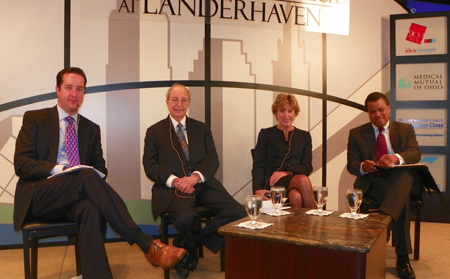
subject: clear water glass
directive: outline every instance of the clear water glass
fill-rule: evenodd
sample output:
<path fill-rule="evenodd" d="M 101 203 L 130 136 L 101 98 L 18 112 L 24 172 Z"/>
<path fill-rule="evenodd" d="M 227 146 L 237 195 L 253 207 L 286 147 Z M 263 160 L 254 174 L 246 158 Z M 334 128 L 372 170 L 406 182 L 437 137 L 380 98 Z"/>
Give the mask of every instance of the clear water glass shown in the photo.
<path fill-rule="evenodd" d="M 258 195 L 247 195 L 246 197 L 245 204 L 245 208 L 248 215 L 251 220 L 250 225 L 251 226 L 256 227 L 258 226 L 257 221 L 256 221 L 260 214 L 262 209 L 263 201 L 262 197 Z"/>
<path fill-rule="evenodd" d="M 346 193 L 346 200 L 347 204 L 350 209 L 352 217 L 355 218 L 357 217 L 357 212 L 362 202 L 363 196 L 362 191 L 361 189 L 349 188 Z"/>
<path fill-rule="evenodd" d="M 313 187 L 313 198 L 316 205 L 318 209 L 317 210 L 320 216 L 323 212 L 323 208 L 326 203 L 328 195 L 328 188 L 326 187 L 319 187 L 315 186 L 317 187 Z"/>
<path fill-rule="evenodd" d="M 281 186 L 274 186 L 270 188 L 271 200 L 274 207 L 274 213 L 278 215 L 281 214 L 281 209 L 285 201 L 286 193 L 285 187 Z"/>

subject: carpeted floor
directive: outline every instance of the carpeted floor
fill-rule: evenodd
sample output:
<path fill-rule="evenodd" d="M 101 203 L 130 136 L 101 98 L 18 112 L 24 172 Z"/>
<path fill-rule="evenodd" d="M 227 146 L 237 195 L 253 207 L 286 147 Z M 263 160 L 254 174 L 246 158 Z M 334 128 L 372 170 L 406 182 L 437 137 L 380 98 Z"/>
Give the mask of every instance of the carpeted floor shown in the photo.
<path fill-rule="evenodd" d="M 430 223 L 422 223 L 420 261 L 410 260 L 418 279 L 445 279 L 450 278 L 450 229 L 450 224 Z M 114 278 L 119 279 L 163 278 L 163 271 L 150 265 L 143 256 L 139 248 L 135 246 L 129 246 L 126 242 L 106 243 L 106 247 Z M 39 249 L 38 279 L 69 279 L 76 275 L 75 271 L 74 248 L 70 247 L 47 247 Z M 11 250 L 0 250 L 0 279 L 11 279 L 24 278 L 23 267 L 23 254 L 21 248 Z M 225 273 L 220 271 L 220 265 L 219 254 L 213 254 L 205 248 L 205 257 L 200 260 L 198 267 L 188 278 L 195 279 L 225 279 Z M 395 270 L 395 255 L 394 248 L 387 244 L 386 278 L 397 278 Z M 173 269 L 170 278 L 180 278 Z"/>

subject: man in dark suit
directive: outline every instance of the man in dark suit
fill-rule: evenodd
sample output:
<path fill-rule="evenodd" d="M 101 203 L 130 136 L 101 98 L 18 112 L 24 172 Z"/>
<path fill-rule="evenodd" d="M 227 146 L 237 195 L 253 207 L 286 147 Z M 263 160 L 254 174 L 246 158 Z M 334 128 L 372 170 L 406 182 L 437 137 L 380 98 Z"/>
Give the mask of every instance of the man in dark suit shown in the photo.
<path fill-rule="evenodd" d="M 152 264 L 166 269 L 176 264 L 187 252 L 183 249 L 165 245 L 142 232 L 132 219 L 123 201 L 110 185 L 92 168 L 88 168 L 63 174 L 61 172 L 74 164 L 79 168 L 83 165 L 90 166 L 107 176 L 107 171 L 102 153 L 99 126 L 77 113 L 84 99 L 86 80 L 84 72 L 78 68 L 66 68 L 58 73 L 56 86 L 57 106 L 50 108 L 26 112 L 23 118 L 23 124 L 17 138 L 14 160 L 15 172 L 20 178 L 16 186 L 14 209 L 14 229 L 19 231 L 24 222 L 33 221 L 49 222 L 54 221 L 72 221 L 77 223 L 81 257 L 82 275 L 84 279 L 112 278 L 111 272 L 104 245 L 107 221 L 124 240 L 131 244 L 136 243 L 142 250 L 147 258 Z M 72 124 L 72 128 L 75 152 L 71 152 L 69 140 L 66 140 L 66 128 Z M 51 178 L 46 178 L 54 174 L 62 174 Z"/>
<path fill-rule="evenodd" d="M 397 258 L 396 268 L 399 278 L 415 278 L 414 272 L 410 264 L 408 255 L 412 252 L 409 228 L 409 204 L 410 194 L 413 189 L 414 175 L 409 169 L 393 169 L 379 173 L 378 168 L 387 168 L 393 165 L 410 164 L 420 161 L 421 155 L 412 125 L 390 120 L 390 110 L 389 101 L 383 93 L 373 92 L 366 97 L 365 104 L 371 122 L 350 130 L 349 136 L 347 158 L 347 170 L 357 177 L 354 186 L 363 190 L 363 195 L 381 203 L 380 210 L 382 214 L 390 215 L 393 219 L 394 231 L 393 237 L 395 241 Z"/>
<path fill-rule="evenodd" d="M 214 176 L 219 164 L 218 158 L 210 129 L 203 123 L 186 116 L 190 101 L 190 94 L 188 89 L 180 84 L 175 84 L 167 91 L 166 102 L 169 112 L 169 116 L 150 127 L 146 132 L 143 160 L 144 169 L 148 177 L 155 182 L 152 189 L 152 209 L 155 219 L 163 212 L 168 212 L 175 227 L 184 237 L 174 241 L 174 245 L 182 247 L 188 250 L 187 256 L 174 268 L 182 278 L 187 278 L 190 272 L 194 270 L 198 262 L 198 256 L 195 250 L 198 244 L 203 245 L 215 253 L 220 249 L 224 240 L 216 231 L 219 227 L 246 216 L 243 206 L 234 199 Z M 217 216 L 198 232 L 199 219 L 196 209 L 196 205 L 206 206 Z"/>

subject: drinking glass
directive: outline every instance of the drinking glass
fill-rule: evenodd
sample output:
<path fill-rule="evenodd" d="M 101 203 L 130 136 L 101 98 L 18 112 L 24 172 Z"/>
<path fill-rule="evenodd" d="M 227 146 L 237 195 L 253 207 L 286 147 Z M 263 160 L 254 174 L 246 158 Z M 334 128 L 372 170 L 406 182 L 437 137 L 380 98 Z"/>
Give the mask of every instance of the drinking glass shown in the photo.
<path fill-rule="evenodd" d="M 328 195 L 328 188 L 326 187 L 313 187 L 313 195 L 314 201 L 317 206 L 319 215 L 322 215 L 323 211 L 323 207 L 326 203 Z"/>
<path fill-rule="evenodd" d="M 362 202 L 363 195 L 361 189 L 349 188 L 346 193 L 346 198 L 347 204 L 351 211 L 351 214 L 353 218 L 357 217 L 357 212 Z"/>
<path fill-rule="evenodd" d="M 286 194 L 286 192 L 285 187 L 281 186 L 272 186 L 270 190 L 271 198 L 274 208 L 274 213 L 278 215 L 281 214 L 281 208 L 285 200 Z"/>
<path fill-rule="evenodd" d="M 262 209 L 263 201 L 262 197 L 258 195 L 247 195 L 246 198 L 245 202 L 245 206 L 247 213 L 251 220 L 250 225 L 251 226 L 256 227 L 258 226 L 257 221 L 256 221 L 259 216 Z"/>

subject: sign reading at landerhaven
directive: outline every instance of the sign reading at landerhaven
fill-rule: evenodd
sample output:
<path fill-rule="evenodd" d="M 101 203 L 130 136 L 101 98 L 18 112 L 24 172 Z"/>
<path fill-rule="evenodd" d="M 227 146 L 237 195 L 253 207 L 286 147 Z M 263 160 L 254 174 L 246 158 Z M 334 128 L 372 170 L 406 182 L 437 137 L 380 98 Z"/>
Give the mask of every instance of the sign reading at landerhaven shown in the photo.
<path fill-rule="evenodd" d="M 206 1 L 210 1 L 211 23 L 215 24 L 248 25 L 256 25 L 259 27 L 266 27 L 277 26 L 281 24 L 287 24 L 298 27 L 301 30 L 312 32 L 327 33 L 345 35 L 349 35 L 349 14 L 350 0 L 299 0 L 295 1 L 285 0 L 252 1 L 248 0 L 162 0 L 122 0 L 118 6 L 116 15 L 124 14 L 128 16 L 131 13 L 137 13 L 137 6 L 141 12 L 140 20 L 163 20 L 172 22 L 183 21 L 204 23 Z"/>

